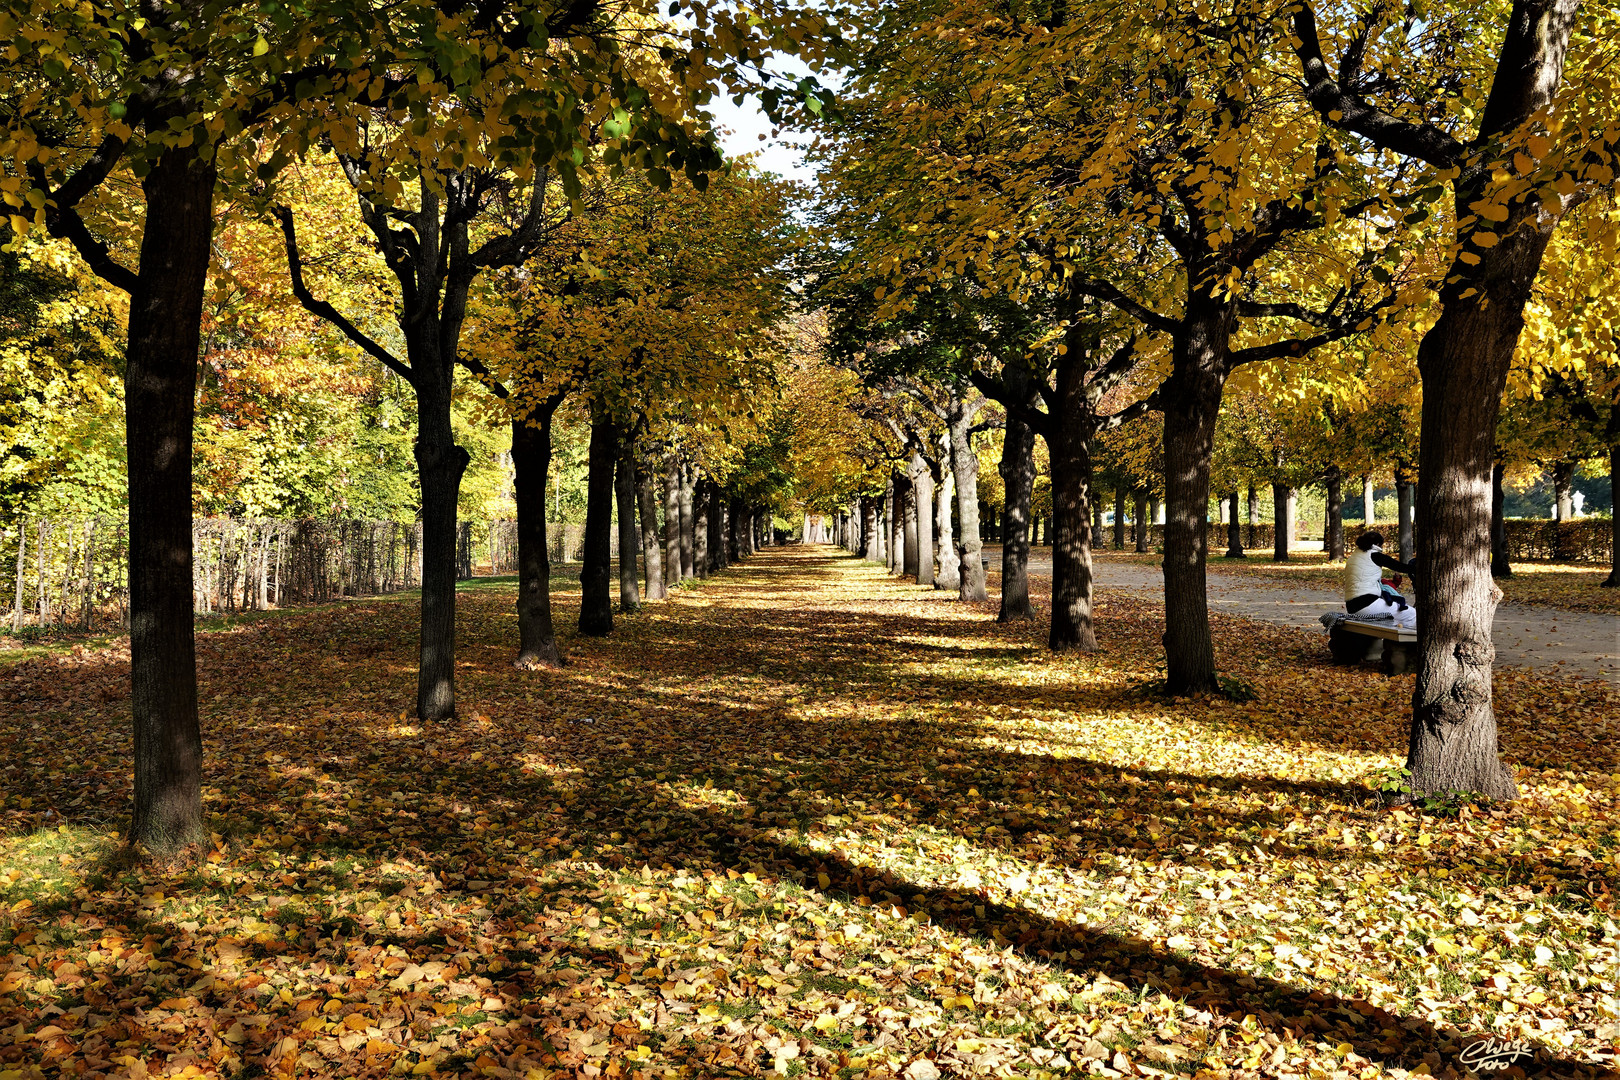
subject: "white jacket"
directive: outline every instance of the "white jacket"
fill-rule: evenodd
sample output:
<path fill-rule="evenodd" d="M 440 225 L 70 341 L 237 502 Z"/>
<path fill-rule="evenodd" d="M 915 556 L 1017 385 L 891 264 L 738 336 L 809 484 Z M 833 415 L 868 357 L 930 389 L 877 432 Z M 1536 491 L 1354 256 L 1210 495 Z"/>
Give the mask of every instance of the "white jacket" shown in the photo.
<path fill-rule="evenodd" d="M 1344 594 L 1347 601 L 1366 595 L 1378 596 L 1381 591 L 1382 569 L 1372 560 L 1373 553 L 1383 553 L 1380 547 L 1375 546 L 1365 552 L 1357 546 L 1347 553 L 1344 574 Z"/>

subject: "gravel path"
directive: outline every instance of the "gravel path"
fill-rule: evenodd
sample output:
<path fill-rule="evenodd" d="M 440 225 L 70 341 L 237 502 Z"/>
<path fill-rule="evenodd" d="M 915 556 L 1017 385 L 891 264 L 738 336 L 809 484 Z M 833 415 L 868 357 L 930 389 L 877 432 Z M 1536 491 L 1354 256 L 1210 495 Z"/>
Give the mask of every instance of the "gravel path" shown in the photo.
<path fill-rule="evenodd" d="M 1620 682 L 1620 620 L 1613 616 L 1504 604 L 1497 609 L 1493 633 L 1499 663 L 1540 668 L 1559 668 L 1576 675 Z M 1225 575 L 1216 570 L 1208 575 L 1211 610 L 1231 615 L 1320 629 L 1318 618 L 1324 611 L 1342 609 L 1343 598 L 1337 591 L 1295 584 L 1269 583 L 1237 575 Z M 1111 559 L 1105 554 L 1096 558 L 1097 585 L 1103 589 L 1163 593 L 1162 571 L 1158 567 Z M 1031 576 L 1051 577 L 1050 551 L 1032 551 L 1029 564 Z M 992 572 L 999 571 L 999 547 L 986 545 Z"/>

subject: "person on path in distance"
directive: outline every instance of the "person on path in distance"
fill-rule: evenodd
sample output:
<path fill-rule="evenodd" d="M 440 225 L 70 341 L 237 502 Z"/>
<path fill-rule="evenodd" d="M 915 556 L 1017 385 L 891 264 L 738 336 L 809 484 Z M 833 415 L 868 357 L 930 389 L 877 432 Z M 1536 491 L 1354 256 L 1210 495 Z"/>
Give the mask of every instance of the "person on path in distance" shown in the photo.
<path fill-rule="evenodd" d="M 1378 531 L 1370 531 L 1359 537 L 1354 550 L 1347 555 L 1344 572 L 1345 607 L 1352 616 L 1361 619 L 1392 618 L 1397 628 L 1416 629 L 1416 609 L 1410 606 L 1402 595 L 1384 585 L 1381 570 L 1386 569 L 1410 575 L 1416 572 L 1413 563 L 1403 563 L 1385 554 L 1382 549 L 1384 538 Z"/>

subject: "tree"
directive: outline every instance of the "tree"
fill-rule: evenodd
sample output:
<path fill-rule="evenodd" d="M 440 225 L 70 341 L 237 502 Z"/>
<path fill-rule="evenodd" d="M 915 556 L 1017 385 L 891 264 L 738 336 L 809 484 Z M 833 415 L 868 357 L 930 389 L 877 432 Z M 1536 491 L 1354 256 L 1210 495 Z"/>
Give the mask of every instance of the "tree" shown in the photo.
<path fill-rule="evenodd" d="M 1607 56 L 1593 46 L 1613 30 L 1614 11 L 1602 7 L 1583 19 L 1578 0 L 1516 0 L 1504 19 L 1493 6 L 1431 14 L 1420 30 L 1415 17 L 1379 7 L 1332 28 L 1339 61 L 1332 67 L 1313 6 L 1301 3 L 1292 21 L 1305 94 L 1328 123 L 1363 140 L 1358 160 L 1369 172 L 1393 158 L 1451 192 L 1451 220 L 1456 233 L 1452 259 L 1439 290 L 1439 317 L 1420 343 L 1417 361 L 1424 385 L 1419 468 L 1423 481 L 1417 512 L 1417 605 L 1422 614 L 1407 766 L 1414 793 L 1470 789 L 1499 799 L 1516 796 L 1516 785 L 1500 761 L 1491 689 L 1491 629 L 1496 594 L 1489 575 L 1490 483 L 1498 409 L 1524 315 L 1548 242 L 1583 186 L 1613 183 L 1612 102 L 1595 88 L 1584 87 L 1583 56 Z M 1403 74 L 1417 44 L 1462 91 L 1438 99 Z M 1495 62 L 1476 72 L 1458 70 L 1456 43 L 1480 38 L 1497 41 Z"/>
<path fill-rule="evenodd" d="M 787 289 L 779 269 L 791 240 L 786 187 L 738 162 L 700 186 L 678 178 L 664 190 L 629 176 L 608 184 L 573 219 L 568 243 L 525 276 L 524 337 L 533 347 L 504 354 L 493 366 L 506 380 L 567 389 L 590 418 L 592 429 L 582 587 L 581 632 L 592 635 L 612 632 L 609 531 L 614 479 L 641 433 L 727 425 L 774 388 L 774 348 L 768 333 L 782 312 Z M 673 520 L 684 527 L 679 544 L 684 566 L 670 581 L 710 570 L 696 562 L 698 510 L 707 521 L 711 490 L 689 477 L 682 470 Z M 641 539 L 628 525 L 635 517 L 621 509 L 622 561 L 632 565 Z"/>
<path fill-rule="evenodd" d="M 1239 366 L 1308 352 L 1371 326 L 1373 310 L 1391 303 L 1400 256 L 1354 223 L 1383 204 L 1376 194 L 1347 180 L 1334 140 L 1279 73 L 1290 46 L 1265 5 L 1246 2 L 1218 13 L 1123 13 L 1111 5 L 1060 4 L 1028 21 L 1002 13 L 915 3 L 873 13 L 868 31 L 874 61 L 859 70 L 851 112 L 875 118 L 838 133 L 867 217 L 903 222 L 886 230 L 874 269 L 887 274 L 895 309 L 970 272 L 984 286 L 1023 300 L 1041 281 L 1065 282 L 1071 292 L 1115 307 L 1170 343 L 1168 372 L 1155 393 L 1165 418 L 1167 683 L 1174 692 L 1218 691 L 1204 588 L 1205 526 L 1211 441 L 1225 380 Z"/>
<path fill-rule="evenodd" d="M 1138 338 L 1113 328 L 1102 306 L 1072 292 L 1059 293 L 1053 314 L 1057 324 L 1021 358 L 1004 365 L 1000 382 L 976 371 L 974 381 L 981 391 L 1007 409 L 1009 429 L 1016 423 L 1045 440 L 1051 465 L 1053 596 L 1049 641 L 1052 651 L 1094 651 L 1098 645 L 1092 617 L 1093 575 L 1091 561 L 1093 490 L 1093 443 L 1097 436 L 1147 413 L 1154 401 L 1147 396 L 1111 411 L 1107 406 L 1141 361 Z"/>
<path fill-rule="evenodd" d="M 423 100 L 415 85 L 352 77 L 398 41 L 381 14 L 367 4 L 286 4 L 274 20 L 259 20 L 260 5 L 157 0 L 131 11 L 13 0 L 0 8 L 0 123 L 9 173 L 0 189 L 17 233 L 34 226 L 71 243 L 94 274 L 130 296 L 124 377 L 130 520 L 131 665 L 135 790 L 130 839 L 155 851 L 174 850 L 206 836 L 201 809 L 201 735 L 198 723 L 192 618 L 191 473 L 195 382 L 216 186 L 222 174 L 239 175 L 243 162 L 226 143 L 321 93 L 348 100 L 398 92 L 404 101 Z M 145 211 L 136 235 L 124 240 L 96 212 L 114 177 L 137 181 Z M 429 64 L 439 55 L 431 40 L 412 44 Z M 263 168 L 267 176 L 283 158 L 271 157 Z"/>

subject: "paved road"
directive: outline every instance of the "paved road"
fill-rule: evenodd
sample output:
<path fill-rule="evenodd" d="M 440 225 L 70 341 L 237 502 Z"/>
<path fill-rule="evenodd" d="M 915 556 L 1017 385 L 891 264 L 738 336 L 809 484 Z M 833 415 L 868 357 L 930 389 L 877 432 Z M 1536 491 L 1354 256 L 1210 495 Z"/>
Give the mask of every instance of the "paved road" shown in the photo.
<path fill-rule="evenodd" d="M 1620 617 L 1504 604 L 1497 609 L 1493 633 L 1499 663 L 1544 668 L 1558 667 L 1575 674 L 1620 682 Z M 1317 629 L 1322 612 L 1342 608 L 1342 595 L 1335 590 L 1288 583 L 1272 583 L 1217 571 L 1209 573 L 1208 588 L 1211 607 L 1216 612 Z M 1100 588 L 1162 593 L 1162 570 L 1156 566 L 1113 560 L 1104 555 L 1096 560 L 1097 581 Z M 1050 551 L 1032 551 L 1029 565 L 1032 576 L 1051 577 Z M 987 546 L 992 572 L 999 570 L 999 550 L 993 545 Z"/>

